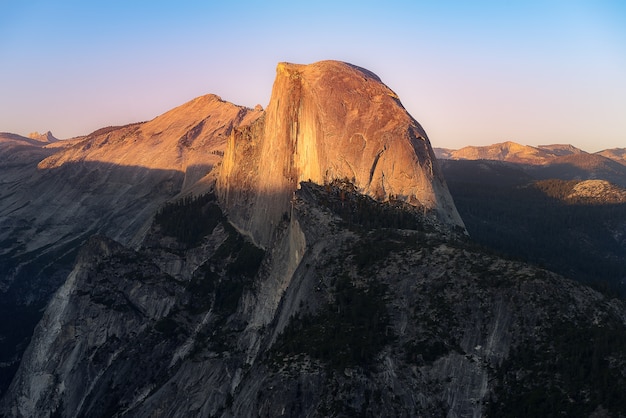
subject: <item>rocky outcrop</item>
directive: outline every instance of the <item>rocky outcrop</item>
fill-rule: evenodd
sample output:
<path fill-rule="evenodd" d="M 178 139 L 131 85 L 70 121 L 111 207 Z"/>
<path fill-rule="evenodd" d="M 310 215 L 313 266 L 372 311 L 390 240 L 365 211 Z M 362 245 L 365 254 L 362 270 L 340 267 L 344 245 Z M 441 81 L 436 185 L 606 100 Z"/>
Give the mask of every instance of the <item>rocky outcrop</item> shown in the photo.
<path fill-rule="evenodd" d="M 424 130 L 403 108 L 396 94 L 381 82 L 377 76 L 366 70 L 343 62 L 324 61 L 308 65 L 279 63 L 270 101 L 264 116 L 251 126 L 232 132 L 218 180 L 219 194 L 233 221 L 263 245 L 267 245 L 278 222 L 288 210 L 291 197 L 301 181 L 311 181 L 320 184 L 330 183 L 335 179 L 349 179 L 360 192 L 380 200 L 399 199 L 433 212 L 441 222 L 454 226 L 464 225 L 457 213 Z"/>
<path fill-rule="evenodd" d="M 53 143 L 58 141 L 58 139 L 49 131 L 45 132 L 47 133 L 41 134 L 38 132 L 34 132 L 29 134 L 29 138 L 44 143 Z"/>
<path fill-rule="evenodd" d="M 610 204 L 621 204 L 626 203 L 626 189 L 614 185 L 604 180 L 584 180 L 573 185 L 571 192 L 566 199 L 579 202 L 583 201 L 591 203 Z"/>

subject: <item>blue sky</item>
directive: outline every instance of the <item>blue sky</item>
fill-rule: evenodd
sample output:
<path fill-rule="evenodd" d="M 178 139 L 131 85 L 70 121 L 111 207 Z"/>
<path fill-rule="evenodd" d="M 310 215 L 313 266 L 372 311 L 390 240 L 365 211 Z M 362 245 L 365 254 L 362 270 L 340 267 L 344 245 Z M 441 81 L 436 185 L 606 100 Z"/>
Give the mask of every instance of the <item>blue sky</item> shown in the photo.
<path fill-rule="evenodd" d="M 314 2 L 280 1 L 140 1 L 0 0 L 0 130 L 23 134 L 50 130 L 60 138 L 82 135 L 104 126 L 147 120 L 202 94 L 214 93 L 231 102 L 252 107 L 257 104 L 267 105 L 278 61 L 309 63 L 325 59 L 343 60 L 370 69 L 398 94 L 408 111 L 424 126 L 434 146 L 456 148 L 471 144 L 482 145 L 510 140 L 526 144 L 569 143 L 589 151 L 626 146 L 626 2 L 597 0 L 581 1 L 318 1 Z"/>

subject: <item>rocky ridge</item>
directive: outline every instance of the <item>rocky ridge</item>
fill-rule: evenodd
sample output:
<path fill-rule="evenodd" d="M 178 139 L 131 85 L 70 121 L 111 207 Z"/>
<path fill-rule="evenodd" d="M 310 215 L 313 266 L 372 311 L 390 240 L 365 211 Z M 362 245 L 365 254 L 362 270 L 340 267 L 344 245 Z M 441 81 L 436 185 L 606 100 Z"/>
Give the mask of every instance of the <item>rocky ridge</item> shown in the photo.
<path fill-rule="evenodd" d="M 621 163 L 622 164 L 626 165 L 626 148 L 613 148 L 615 149 L 610 149 L 601 151 L 596 154 L 598 154 L 616 161 Z"/>
<path fill-rule="evenodd" d="M 467 146 L 460 149 L 434 148 L 435 155 L 441 159 L 464 160 L 478 160 L 482 159 L 486 160 L 505 161 L 517 163 L 536 164 L 546 164 L 559 157 L 583 154 L 605 157 L 618 162 L 623 163 L 626 150 L 621 148 L 609 149 L 590 154 L 570 144 L 560 144 L 540 145 L 536 147 L 525 145 L 510 141 L 484 146 Z"/>
<path fill-rule="evenodd" d="M 82 138 L 54 147 L 40 146 L 38 141 L 13 137 L 2 143 L 3 155 L 11 159 L 11 169 L 4 172 L 2 178 L 4 184 L 0 209 L 5 224 L 14 227 L 1 229 L 0 238 L 3 242 L 23 243 L 22 247 L 5 245 L 3 254 L 10 259 L 37 257 L 38 251 L 55 249 L 78 237 L 98 232 L 112 237 L 124 243 L 141 240 L 142 229 L 163 202 L 198 185 L 202 180 L 222 158 L 227 138 L 233 128 L 258 116 L 260 112 L 223 102 L 218 96 L 208 95 L 196 99 L 149 122 L 102 129 Z M 28 158 L 15 156 L 17 146 L 29 151 Z M 10 275 L 2 278 L 3 286 L 9 286 L 12 279 Z"/>
<path fill-rule="evenodd" d="M 588 153 L 567 144 L 544 145 L 536 147 L 521 145 L 511 141 L 487 146 L 470 146 L 457 150 L 438 148 L 433 149 L 438 158 L 455 161 L 470 160 L 482 160 L 497 161 L 512 164 L 526 172 L 536 179 L 546 179 L 555 178 L 565 180 L 605 180 L 622 187 L 626 187 L 626 170 L 622 156 L 624 154 L 622 149 L 607 150 L 596 153 Z"/>
<path fill-rule="evenodd" d="M 0 393 L 4 391 L 45 304 L 71 271 L 73 260 L 81 243 L 94 234 L 109 236 L 125 245 L 136 245 L 141 242 L 154 214 L 163 203 L 182 193 L 206 190 L 212 181 L 205 178 L 222 158 L 227 139 L 233 129 L 258 117 L 261 112 L 227 103 L 213 94 L 198 98 L 148 122 L 101 129 L 86 136 L 52 143 L 46 143 L 12 134 L 0 134 L 0 220 L 0 304 L 4 316 L 15 318 L 0 325 Z"/>
<path fill-rule="evenodd" d="M 478 160 L 480 159 L 539 164 L 546 162 L 550 158 L 552 158 L 560 154 L 554 152 L 548 148 L 526 146 L 511 141 L 485 146 L 469 146 L 456 150 L 446 149 L 440 148 L 435 150 L 437 157 L 444 159 L 467 160 Z"/>

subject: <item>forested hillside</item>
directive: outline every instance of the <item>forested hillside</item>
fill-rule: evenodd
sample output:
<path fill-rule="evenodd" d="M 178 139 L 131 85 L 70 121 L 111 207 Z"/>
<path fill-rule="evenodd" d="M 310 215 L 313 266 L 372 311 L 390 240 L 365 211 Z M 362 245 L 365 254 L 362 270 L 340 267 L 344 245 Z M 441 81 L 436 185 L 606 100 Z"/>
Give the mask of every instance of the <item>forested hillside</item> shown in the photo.
<path fill-rule="evenodd" d="M 514 164 L 491 161 L 460 161 L 444 160 L 442 164 L 448 185 L 460 213 L 473 240 L 500 253 L 537 264 L 564 275 L 592 285 L 614 295 L 626 296 L 626 202 L 618 198 L 594 198 L 576 192 L 575 187 L 583 182 L 576 180 L 535 180 Z"/>

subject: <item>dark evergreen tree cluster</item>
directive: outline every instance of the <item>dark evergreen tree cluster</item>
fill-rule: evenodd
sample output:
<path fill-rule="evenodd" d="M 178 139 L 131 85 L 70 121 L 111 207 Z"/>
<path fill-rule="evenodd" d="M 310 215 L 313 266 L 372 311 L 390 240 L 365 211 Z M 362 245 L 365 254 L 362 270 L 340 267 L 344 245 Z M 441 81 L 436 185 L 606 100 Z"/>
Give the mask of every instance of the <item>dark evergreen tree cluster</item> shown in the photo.
<path fill-rule="evenodd" d="M 212 257 L 199 268 L 194 278 L 188 285 L 192 295 L 189 305 L 190 310 L 197 313 L 207 311 L 212 307 L 214 311 L 224 318 L 234 313 L 245 288 L 252 284 L 252 280 L 257 273 L 260 267 L 265 254 L 264 250 L 256 246 L 236 231 L 229 223 L 225 222 L 224 226 L 228 234 L 227 238 L 220 246 Z"/>
<path fill-rule="evenodd" d="M 222 212 L 217 203 L 215 195 L 211 193 L 198 196 L 187 196 L 177 201 L 166 203 L 156 214 L 154 221 L 160 227 L 163 234 L 169 236 L 176 238 L 180 243 L 190 247 L 198 245 L 206 235 L 210 234 L 220 221 L 224 218 Z"/>
<path fill-rule="evenodd" d="M 486 416 L 501 417 L 530 417 L 543 416 L 590 417 L 599 406 L 612 412 L 611 416 L 626 416 L 626 377 L 623 372 L 623 365 L 626 360 L 626 341 L 622 323 L 610 322 L 593 326 L 580 327 L 573 323 L 560 323 L 552 326 L 545 341 L 529 341 L 513 352 L 498 370 L 498 383 L 492 400 L 486 408 Z"/>
<path fill-rule="evenodd" d="M 424 233 L 412 233 L 405 235 L 393 229 L 378 229 L 372 231 L 358 240 L 353 247 L 351 252 L 354 258 L 354 262 L 361 272 L 381 261 L 386 259 L 391 252 L 398 252 L 407 248 L 428 247 L 432 245 L 424 237 Z"/>
<path fill-rule="evenodd" d="M 465 178 L 455 177 L 446 180 L 453 198 L 472 240 L 505 256 L 534 263 L 566 276 L 591 285 L 612 295 L 626 296 L 626 204 L 592 204 L 562 200 L 574 186 L 570 181 L 554 180 L 513 185 L 502 183 L 486 184 L 472 181 L 469 173 Z"/>
<path fill-rule="evenodd" d="M 369 230 L 383 228 L 389 228 L 419 230 L 425 230 L 424 213 L 424 208 L 412 206 L 400 200 L 392 199 L 387 202 L 379 202 L 370 197 L 357 192 L 356 187 L 348 179 L 336 180 L 322 186 L 309 182 L 305 182 L 301 184 L 317 197 L 318 202 L 342 218 L 348 228 L 355 230 Z"/>
<path fill-rule="evenodd" d="M 574 187 L 578 182 L 577 180 L 571 180 L 569 181 L 557 179 L 549 179 L 547 180 L 541 180 L 533 183 L 533 187 L 534 187 L 541 191 L 549 197 L 561 200 L 566 200 L 570 196 L 573 191 Z"/>
<path fill-rule="evenodd" d="M 338 277 L 334 286 L 334 300 L 322 307 L 317 314 L 294 317 L 278 339 L 273 350 L 280 355 L 292 355 L 305 354 L 325 362 L 331 367 L 339 370 L 356 365 L 363 366 L 371 363 L 380 351 L 393 337 L 388 330 L 389 319 L 384 301 L 385 285 L 376 281 L 369 282 L 367 288 L 356 287 L 348 277 Z"/>

